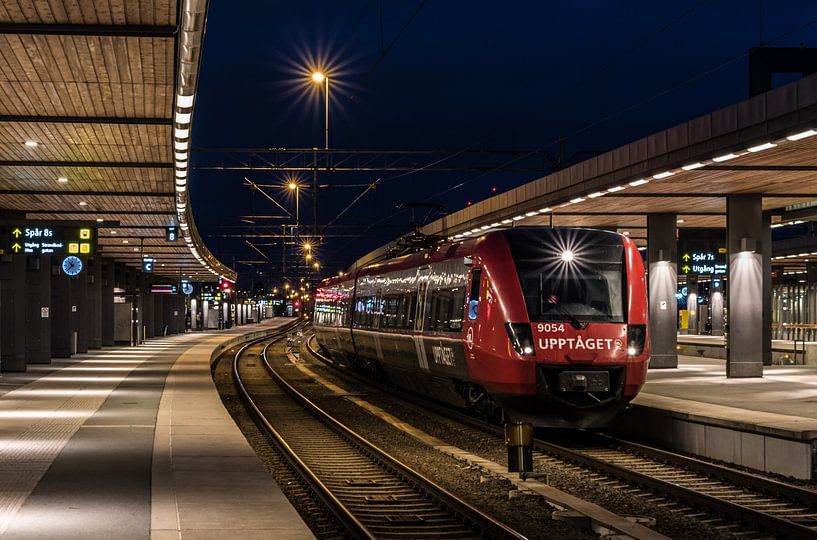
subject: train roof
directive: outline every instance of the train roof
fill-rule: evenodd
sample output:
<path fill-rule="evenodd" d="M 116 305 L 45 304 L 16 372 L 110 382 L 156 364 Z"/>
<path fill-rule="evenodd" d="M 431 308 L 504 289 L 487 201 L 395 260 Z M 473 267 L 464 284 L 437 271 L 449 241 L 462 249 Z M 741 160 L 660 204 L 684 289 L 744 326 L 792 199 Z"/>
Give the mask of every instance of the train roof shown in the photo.
<path fill-rule="evenodd" d="M 618 237 L 627 238 L 616 232 L 595 229 L 567 227 L 522 226 L 520 227 L 509 227 L 495 228 L 473 237 L 460 240 L 443 242 L 432 248 L 370 264 L 346 272 L 342 275 L 325 279 L 321 282 L 320 287 L 332 286 L 350 281 L 362 276 L 410 268 L 459 257 L 465 257 L 473 254 L 474 248 L 478 240 L 490 234 L 519 230 L 520 231 L 538 229 L 551 231 L 556 230 L 573 230 L 592 231 Z"/>

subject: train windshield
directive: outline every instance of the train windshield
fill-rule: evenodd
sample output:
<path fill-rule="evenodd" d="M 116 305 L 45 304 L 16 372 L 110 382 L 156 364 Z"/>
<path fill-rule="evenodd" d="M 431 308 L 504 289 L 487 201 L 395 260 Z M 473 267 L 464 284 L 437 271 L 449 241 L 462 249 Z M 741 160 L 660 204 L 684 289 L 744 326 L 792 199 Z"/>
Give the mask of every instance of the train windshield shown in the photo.
<path fill-rule="evenodd" d="M 532 229 L 512 229 L 505 232 L 516 266 L 530 319 L 534 322 L 545 321 L 570 322 L 574 324 L 593 322 L 624 323 L 624 285 L 623 244 L 619 236 L 603 231 L 576 229 Z"/>

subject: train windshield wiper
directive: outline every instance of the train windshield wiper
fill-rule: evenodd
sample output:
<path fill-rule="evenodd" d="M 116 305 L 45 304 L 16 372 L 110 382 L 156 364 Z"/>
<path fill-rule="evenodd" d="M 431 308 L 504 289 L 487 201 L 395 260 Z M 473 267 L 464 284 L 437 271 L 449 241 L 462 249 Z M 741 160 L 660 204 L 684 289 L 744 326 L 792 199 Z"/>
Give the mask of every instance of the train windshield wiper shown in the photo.
<path fill-rule="evenodd" d="M 586 324 L 581 322 L 574 314 L 559 304 L 554 304 L 552 310 L 556 311 L 567 318 L 573 328 L 577 330 L 585 329 Z"/>

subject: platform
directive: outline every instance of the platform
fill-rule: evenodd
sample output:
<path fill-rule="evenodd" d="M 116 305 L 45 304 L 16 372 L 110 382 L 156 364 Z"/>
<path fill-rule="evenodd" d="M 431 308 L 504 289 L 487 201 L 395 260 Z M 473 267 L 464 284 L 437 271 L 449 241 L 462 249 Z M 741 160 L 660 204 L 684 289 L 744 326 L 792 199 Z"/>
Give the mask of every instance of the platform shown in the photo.
<path fill-rule="evenodd" d="M 679 451 L 765 471 L 803 479 L 816 479 L 813 456 L 817 437 L 817 365 L 778 365 L 765 367 L 763 378 L 733 379 L 725 378 L 725 360 L 701 357 L 679 356 L 679 369 L 649 370 L 647 384 L 628 410 L 616 421 L 616 430 Z"/>
<path fill-rule="evenodd" d="M 2 538 L 210 538 L 239 535 L 243 538 L 310 538 L 311 533 L 268 474 L 221 403 L 210 373 L 210 359 L 222 349 L 289 320 L 276 319 L 257 325 L 240 326 L 229 331 L 185 334 L 149 341 L 138 347 L 109 348 L 55 362 L 52 366 L 16 378 L 19 386 L 0 396 L 0 528 Z M 14 386 L 15 376 L 1 381 Z"/>

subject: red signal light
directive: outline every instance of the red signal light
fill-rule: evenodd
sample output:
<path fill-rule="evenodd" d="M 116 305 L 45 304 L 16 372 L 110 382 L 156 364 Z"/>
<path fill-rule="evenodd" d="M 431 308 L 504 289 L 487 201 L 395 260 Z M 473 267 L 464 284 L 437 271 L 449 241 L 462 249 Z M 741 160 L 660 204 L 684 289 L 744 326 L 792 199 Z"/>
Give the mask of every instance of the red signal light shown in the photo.
<path fill-rule="evenodd" d="M 497 192 L 497 190 L 496 186 L 493 186 L 491 189 L 492 192 L 495 193 Z"/>
<path fill-rule="evenodd" d="M 473 205 L 472 204 L 472 202 L 471 201 L 467 201 L 466 205 L 469 206 Z"/>

